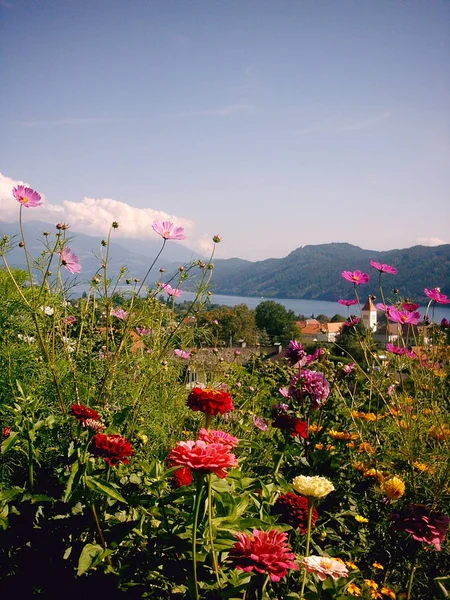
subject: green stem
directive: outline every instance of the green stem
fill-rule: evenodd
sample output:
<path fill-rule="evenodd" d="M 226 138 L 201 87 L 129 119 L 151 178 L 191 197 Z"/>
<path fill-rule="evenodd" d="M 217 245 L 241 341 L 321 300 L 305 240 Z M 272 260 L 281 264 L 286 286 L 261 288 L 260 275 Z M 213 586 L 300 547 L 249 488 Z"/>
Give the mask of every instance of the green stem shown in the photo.
<path fill-rule="evenodd" d="M 33 491 L 34 483 L 34 478 L 33 457 L 33 445 L 31 439 L 28 439 L 28 463 L 29 477 L 29 481 L 30 491 Z"/>
<path fill-rule="evenodd" d="M 221 582 L 220 582 L 218 565 L 216 553 L 214 549 L 214 539 L 212 525 L 212 473 L 209 473 L 208 478 L 208 515 L 209 535 L 211 548 L 211 552 L 213 561 L 213 566 L 215 574 L 218 587 L 221 588 Z"/>
<path fill-rule="evenodd" d="M 275 468 L 274 475 L 277 475 L 283 461 L 285 452 L 283 450 L 280 455 L 277 463 Z"/>
<path fill-rule="evenodd" d="M 207 430 L 209 430 L 211 425 L 212 416 L 210 413 L 206 412 L 205 415 L 204 428 Z"/>
<path fill-rule="evenodd" d="M 409 578 L 407 592 L 407 596 L 406 600 L 411 600 L 412 596 L 411 596 L 414 578 L 416 570 L 416 563 L 418 551 L 418 548 L 417 548 L 414 555 L 411 567 L 410 577 Z"/>
<path fill-rule="evenodd" d="M 196 493 L 194 505 L 194 514 L 192 530 L 192 556 L 193 564 L 194 582 L 195 600 L 199 600 L 198 580 L 197 575 L 197 555 L 196 551 L 197 539 L 197 534 L 198 520 L 200 507 L 202 484 L 202 476 L 197 475 L 197 480 Z"/>
<path fill-rule="evenodd" d="M 312 498 L 308 498 L 308 509 L 307 532 L 305 553 L 305 558 L 309 557 L 309 552 L 311 536 L 312 512 L 313 512 L 314 502 Z M 300 600 L 304 600 L 304 591 L 306 582 L 307 574 L 306 567 L 304 570 L 302 583 L 300 595 Z"/>

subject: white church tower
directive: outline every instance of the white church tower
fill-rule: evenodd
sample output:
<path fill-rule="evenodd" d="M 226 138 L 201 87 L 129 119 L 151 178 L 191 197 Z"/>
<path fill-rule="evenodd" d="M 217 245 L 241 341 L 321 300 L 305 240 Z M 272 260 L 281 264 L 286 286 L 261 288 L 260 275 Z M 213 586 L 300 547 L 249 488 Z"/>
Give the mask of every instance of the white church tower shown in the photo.
<path fill-rule="evenodd" d="M 369 296 L 366 303 L 362 309 L 362 317 L 363 323 L 367 329 L 369 329 L 374 332 L 376 331 L 377 327 L 377 310 L 373 302 L 371 297 Z"/>

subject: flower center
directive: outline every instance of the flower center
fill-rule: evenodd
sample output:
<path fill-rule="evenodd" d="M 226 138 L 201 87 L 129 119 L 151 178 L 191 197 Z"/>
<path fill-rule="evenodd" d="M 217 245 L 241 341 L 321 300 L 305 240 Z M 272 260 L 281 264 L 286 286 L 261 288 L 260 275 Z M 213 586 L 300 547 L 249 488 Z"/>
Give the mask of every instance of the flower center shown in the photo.
<path fill-rule="evenodd" d="M 23 204 L 27 204 L 29 201 L 29 199 L 23 196 L 20 199 L 20 200 Z"/>

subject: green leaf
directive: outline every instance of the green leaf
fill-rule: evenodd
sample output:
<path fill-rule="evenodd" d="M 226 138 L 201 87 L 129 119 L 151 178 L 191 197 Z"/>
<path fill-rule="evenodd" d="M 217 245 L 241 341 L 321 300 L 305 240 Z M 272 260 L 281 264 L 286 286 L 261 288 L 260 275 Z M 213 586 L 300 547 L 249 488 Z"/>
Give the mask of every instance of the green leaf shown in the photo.
<path fill-rule="evenodd" d="M 112 484 L 104 480 L 91 476 L 85 476 L 86 485 L 90 488 L 94 490 L 126 504 L 128 503 Z"/>
<path fill-rule="evenodd" d="M 74 481 L 75 478 L 79 470 L 79 463 L 75 461 L 72 465 L 71 471 L 67 484 L 63 499 L 64 502 L 67 502 L 71 494 Z"/>
<path fill-rule="evenodd" d="M 95 544 L 86 544 L 83 548 L 81 554 L 79 558 L 78 565 L 77 575 L 80 576 L 87 572 L 90 569 L 97 565 L 101 561 L 104 556 L 105 552 L 101 545 Z"/>
<path fill-rule="evenodd" d="M 24 491 L 24 488 L 21 488 L 16 486 L 9 489 L 0 492 L 0 502 L 3 503 L 3 502 L 7 503 L 14 499 L 17 496 Z"/>
<path fill-rule="evenodd" d="M 14 446 L 14 445 L 18 440 L 18 432 L 11 432 L 9 436 L 5 439 L 1 445 L 1 453 L 4 454 Z"/>

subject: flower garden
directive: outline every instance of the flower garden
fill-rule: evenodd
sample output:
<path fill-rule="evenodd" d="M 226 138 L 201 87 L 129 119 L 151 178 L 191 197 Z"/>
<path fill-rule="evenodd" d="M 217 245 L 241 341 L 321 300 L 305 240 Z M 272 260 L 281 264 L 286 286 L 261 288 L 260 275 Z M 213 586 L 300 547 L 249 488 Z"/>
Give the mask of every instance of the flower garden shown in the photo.
<path fill-rule="evenodd" d="M 168 277 L 161 269 L 156 280 L 153 269 L 166 244 L 185 238 L 182 228 L 168 222 L 154 222 L 153 229 L 161 238 L 161 250 L 142 279 L 128 279 L 125 267 L 117 274 L 108 270 L 111 237 L 120 224 L 114 223 L 98 251 L 98 270 L 84 299 L 72 298 L 70 277 L 82 277 L 82 264 L 70 248 L 69 226 L 59 222 L 53 232 L 43 232 L 41 255 L 31 256 L 21 221 L 42 203 L 39 193 L 22 185 L 11 191 L 18 203 L 21 238 L 1 238 L 0 303 L 0 588 L 4 594 L 24 598 L 96 597 L 173 599 L 385 599 L 429 600 L 450 597 L 449 497 L 450 383 L 449 322 L 433 323 L 433 305 L 450 303 L 439 288 L 425 288 L 426 315 L 408 299 L 384 297 L 384 278 L 395 277 L 396 267 L 370 262 L 379 279 L 382 302 L 377 306 L 388 322 L 401 323 L 404 336 L 377 352 L 370 330 L 350 310 L 361 312 L 360 291 L 371 275 L 360 271 L 343 271 L 350 297 L 339 301 L 349 312 L 345 327 L 364 358 L 358 360 L 334 343 L 312 349 L 293 339 L 279 361 L 266 360 L 260 348 L 245 365 L 221 359 L 221 349 L 215 349 L 215 362 L 207 384 L 188 385 L 189 361 L 196 351 L 194 339 L 211 340 L 210 332 L 197 326 L 196 318 L 208 305 L 214 251 L 209 262 L 195 261 Z M 176 314 L 175 303 L 188 277 L 197 277 L 197 296 L 184 315 Z M 9 267 L 8 252 L 15 245 L 22 247 L 28 267 L 26 272 Z M 426 333 L 415 326 L 425 321 Z"/>

